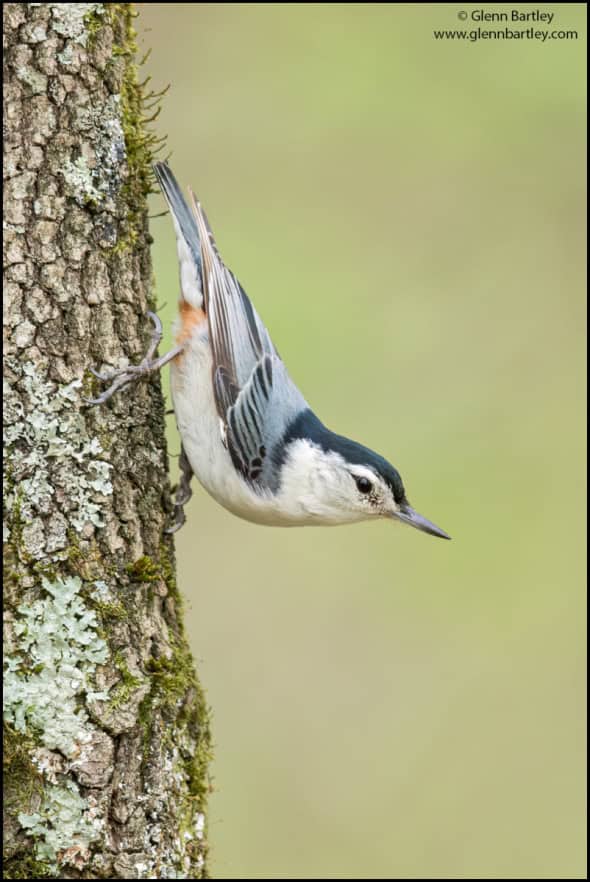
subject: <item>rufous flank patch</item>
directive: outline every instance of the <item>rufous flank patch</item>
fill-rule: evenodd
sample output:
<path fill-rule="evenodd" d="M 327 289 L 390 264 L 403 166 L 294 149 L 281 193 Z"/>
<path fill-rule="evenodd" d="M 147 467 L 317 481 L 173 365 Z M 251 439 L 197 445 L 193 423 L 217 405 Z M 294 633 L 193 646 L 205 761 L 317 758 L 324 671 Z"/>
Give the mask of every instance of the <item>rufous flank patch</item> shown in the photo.
<path fill-rule="evenodd" d="M 203 323 L 206 319 L 206 315 L 203 309 L 191 305 L 182 299 L 179 305 L 179 309 L 181 324 L 178 332 L 176 336 L 176 345 L 182 345 L 187 342 L 197 327 Z"/>

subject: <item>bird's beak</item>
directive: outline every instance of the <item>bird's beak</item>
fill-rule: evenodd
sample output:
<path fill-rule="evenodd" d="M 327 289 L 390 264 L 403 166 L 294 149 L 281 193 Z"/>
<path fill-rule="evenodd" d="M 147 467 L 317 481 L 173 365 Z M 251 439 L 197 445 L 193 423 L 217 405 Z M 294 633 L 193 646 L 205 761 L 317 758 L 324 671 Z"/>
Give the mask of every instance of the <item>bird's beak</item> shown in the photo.
<path fill-rule="evenodd" d="M 393 517 L 419 530 L 444 539 L 450 540 L 451 538 L 447 533 L 415 511 L 412 507 L 407 504 L 402 504 L 398 510 L 393 515 Z"/>

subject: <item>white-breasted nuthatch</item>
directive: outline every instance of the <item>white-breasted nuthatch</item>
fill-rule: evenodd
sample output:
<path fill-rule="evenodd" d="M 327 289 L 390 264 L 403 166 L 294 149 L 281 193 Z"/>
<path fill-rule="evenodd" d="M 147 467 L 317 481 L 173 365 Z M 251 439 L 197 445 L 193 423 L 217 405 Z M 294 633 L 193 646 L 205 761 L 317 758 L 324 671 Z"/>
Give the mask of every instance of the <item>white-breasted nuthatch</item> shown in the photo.
<path fill-rule="evenodd" d="M 153 357 L 161 337 L 161 323 L 150 313 L 156 327 L 150 350 L 140 365 L 97 376 L 113 383 L 94 403 L 100 403 L 136 378 L 171 362 L 171 384 L 174 409 L 181 439 L 181 479 L 176 498 L 176 528 L 184 522 L 183 505 L 190 496 L 190 481 L 193 473 L 214 499 L 241 518 L 265 525 L 333 525 L 383 517 L 392 518 L 438 537 L 451 538 L 409 505 L 399 473 L 386 459 L 364 446 L 330 431 L 317 417 L 289 375 L 261 319 L 234 274 L 222 262 L 204 211 L 190 189 L 190 208 L 167 164 L 155 163 L 154 170 L 168 204 L 176 232 L 181 290 L 175 348 L 160 358 Z"/>

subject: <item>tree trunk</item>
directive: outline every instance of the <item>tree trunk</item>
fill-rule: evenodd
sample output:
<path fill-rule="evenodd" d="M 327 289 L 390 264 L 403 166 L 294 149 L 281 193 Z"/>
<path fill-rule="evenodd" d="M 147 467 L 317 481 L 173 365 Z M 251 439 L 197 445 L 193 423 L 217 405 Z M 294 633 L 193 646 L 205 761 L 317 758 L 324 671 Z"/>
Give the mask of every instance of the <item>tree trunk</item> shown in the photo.
<path fill-rule="evenodd" d="M 163 530 L 172 517 L 160 377 L 142 380 L 101 407 L 87 408 L 81 398 L 99 390 L 87 367 L 141 360 L 150 339 L 149 307 L 153 309 L 146 198 L 150 186 L 152 138 L 143 126 L 147 99 L 138 83 L 130 4 L 52 3 L 4 3 L 5 54 L 5 248 L 4 252 L 5 438 L 5 878 L 206 878 L 205 810 L 209 741 L 206 708 L 184 634 L 172 543 Z"/>

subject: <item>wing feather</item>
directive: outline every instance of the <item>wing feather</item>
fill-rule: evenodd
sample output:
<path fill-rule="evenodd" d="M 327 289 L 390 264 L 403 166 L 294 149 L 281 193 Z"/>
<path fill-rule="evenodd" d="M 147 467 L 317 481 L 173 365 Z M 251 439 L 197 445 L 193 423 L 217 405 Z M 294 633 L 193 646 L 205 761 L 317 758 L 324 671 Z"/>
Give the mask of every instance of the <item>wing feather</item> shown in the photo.
<path fill-rule="evenodd" d="M 278 482 L 274 457 L 270 455 L 297 414 L 309 405 L 291 380 L 265 327 L 236 277 L 221 260 L 207 217 L 193 192 L 189 191 L 199 237 L 203 277 L 203 293 L 213 356 L 213 387 L 216 406 L 225 431 L 225 438 L 235 467 L 256 487 L 276 489 Z"/>

